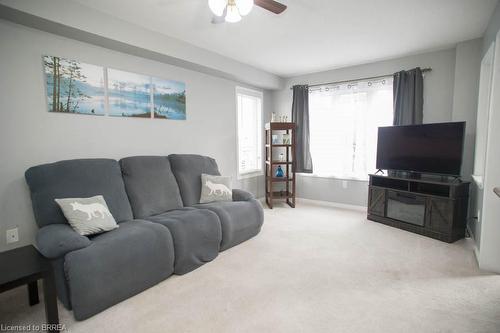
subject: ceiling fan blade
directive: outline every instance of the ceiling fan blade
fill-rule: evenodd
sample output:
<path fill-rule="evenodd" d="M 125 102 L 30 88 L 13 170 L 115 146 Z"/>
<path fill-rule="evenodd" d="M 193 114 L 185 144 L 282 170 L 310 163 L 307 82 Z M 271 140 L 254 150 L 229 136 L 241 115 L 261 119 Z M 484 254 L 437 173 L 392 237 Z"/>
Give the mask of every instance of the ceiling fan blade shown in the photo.
<path fill-rule="evenodd" d="M 276 14 L 280 14 L 287 9 L 287 6 L 276 1 L 272 0 L 254 0 L 255 5 L 265 9 L 272 12 Z"/>

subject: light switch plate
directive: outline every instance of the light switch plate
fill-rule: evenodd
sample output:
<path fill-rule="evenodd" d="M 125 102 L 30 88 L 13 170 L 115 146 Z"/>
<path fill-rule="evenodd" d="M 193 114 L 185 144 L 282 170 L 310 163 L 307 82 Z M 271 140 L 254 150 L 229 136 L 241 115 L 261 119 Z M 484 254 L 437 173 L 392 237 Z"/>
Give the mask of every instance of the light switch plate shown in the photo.
<path fill-rule="evenodd" d="M 18 242 L 19 240 L 18 228 L 17 227 L 12 229 L 6 230 L 6 238 L 7 244 L 12 243 Z"/>

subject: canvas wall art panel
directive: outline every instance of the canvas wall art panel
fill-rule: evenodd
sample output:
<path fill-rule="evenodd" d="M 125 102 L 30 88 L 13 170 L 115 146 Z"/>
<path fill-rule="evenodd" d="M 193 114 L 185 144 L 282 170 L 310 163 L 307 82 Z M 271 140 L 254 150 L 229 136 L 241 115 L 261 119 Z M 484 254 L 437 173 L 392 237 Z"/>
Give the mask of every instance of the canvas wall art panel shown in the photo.
<path fill-rule="evenodd" d="M 147 76 L 118 70 L 112 69 L 108 69 L 107 75 L 108 87 L 108 103 L 109 101 L 108 114 L 111 116 L 137 117 L 146 118 L 151 118 L 152 107 L 151 96 L 151 77 Z"/>
<path fill-rule="evenodd" d="M 73 60 L 52 56 L 43 56 L 44 73 L 46 82 L 46 94 L 49 112 L 101 115 L 105 114 L 104 68 L 99 66 L 92 65 Z"/>
<path fill-rule="evenodd" d="M 154 118 L 165 119 L 182 120 L 186 119 L 186 95 L 185 83 L 171 80 L 167 80 L 153 77 L 152 80 L 154 94 L 153 98 L 154 104 Z"/>

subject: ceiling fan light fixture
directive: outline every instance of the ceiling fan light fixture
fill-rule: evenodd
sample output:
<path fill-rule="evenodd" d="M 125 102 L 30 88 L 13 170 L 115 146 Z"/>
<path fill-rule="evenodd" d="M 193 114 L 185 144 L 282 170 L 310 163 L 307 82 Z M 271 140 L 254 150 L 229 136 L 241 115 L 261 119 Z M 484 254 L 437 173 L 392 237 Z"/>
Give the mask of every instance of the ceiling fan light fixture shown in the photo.
<path fill-rule="evenodd" d="M 243 16 L 245 16 L 249 14 L 253 8 L 254 2 L 253 0 L 234 0 L 237 7 L 240 15 Z"/>
<path fill-rule="evenodd" d="M 214 15 L 219 16 L 219 17 L 223 15 L 225 9 L 228 3 L 228 1 L 226 0 L 208 0 L 208 3 L 209 7 L 213 13 Z"/>
<path fill-rule="evenodd" d="M 227 12 L 225 17 L 225 21 L 229 23 L 235 23 L 240 21 L 242 17 L 241 16 L 237 7 L 233 4 L 229 4 L 227 7 Z"/>
<path fill-rule="evenodd" d="M 287 9 L 287 6 L 275 0 L 208 0 L 209 7 L 215 16 L 211 19 L 213 24 L 223 23 L 221 22 L 235 23 L 241 21 L 242 17 L 248 15 L 251 11 L 254 5 L 262 8 L 276 14 L 280 14 Z"/>

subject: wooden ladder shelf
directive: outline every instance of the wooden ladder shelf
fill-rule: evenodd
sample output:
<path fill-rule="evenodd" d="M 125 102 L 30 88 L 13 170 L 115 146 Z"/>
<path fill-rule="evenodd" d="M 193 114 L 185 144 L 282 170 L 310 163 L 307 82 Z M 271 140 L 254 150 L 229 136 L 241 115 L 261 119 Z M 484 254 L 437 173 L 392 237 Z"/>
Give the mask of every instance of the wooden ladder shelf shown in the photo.
<path fill-rule="evenodd" d="M 266 202 L 268 206 L 272 209 L 274 200 L 285 200 L 288 205 L 293 208 L 295 207 L 296 197 L 295 198 L 296 188 L 295 158 L 296 144 L 296 127 L 295 123 L 287 122 L 272 122 L 265 125 L 266 136 L 265 149 L 265 180 Z M 275 177 L 276 169 L 281 166 L 284 173 L 284 177 Z M 288 134 L 290 138 L 289 143 L 283 142 L 282 134 Z M 279 142 L 273 142 L 272 135 L 281 134 L 278 136 Z M 283 153 L 284 160 L 282 161 L 276 157 Z"/>

